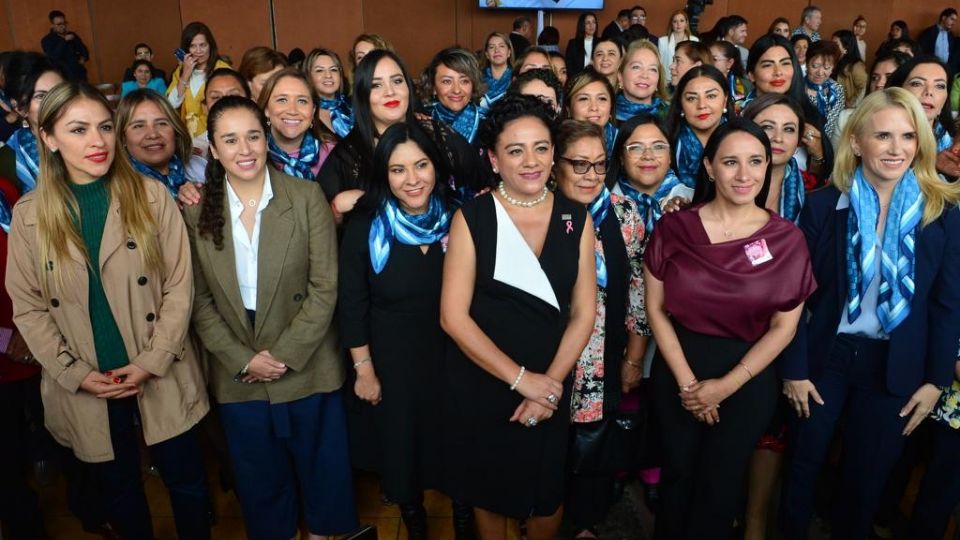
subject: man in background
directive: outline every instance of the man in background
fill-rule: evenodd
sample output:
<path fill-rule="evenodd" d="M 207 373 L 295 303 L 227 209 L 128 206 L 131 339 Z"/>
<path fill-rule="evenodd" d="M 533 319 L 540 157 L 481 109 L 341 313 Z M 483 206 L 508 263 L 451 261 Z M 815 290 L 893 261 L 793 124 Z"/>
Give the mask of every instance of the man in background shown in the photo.
<path fill-rule="evenodd" d="M 64 13 L 58 10 L 52 10 L 48 16 L 52 26 L 50 31 L 41 41 L 42 50 L 51 60 L 55 65 L 61 69 L 66 79 L 73 81 L 87 81 L 87 71 L 84 65 L 89 59 L 89 51 L 78 35 L 67 30 L 67 22 Z"/>

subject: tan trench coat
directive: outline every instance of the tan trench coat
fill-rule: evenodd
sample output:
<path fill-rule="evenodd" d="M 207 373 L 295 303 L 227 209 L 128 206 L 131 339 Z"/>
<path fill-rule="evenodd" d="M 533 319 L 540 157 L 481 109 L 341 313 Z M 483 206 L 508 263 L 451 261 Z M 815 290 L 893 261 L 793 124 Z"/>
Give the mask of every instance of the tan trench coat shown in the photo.
<path fill-rule="evenodd" d="M 112 199 L 106 221 L 98 260 L 105 292 L 131 362 L 155 375 L 144 384 L 138 398 L 145 441 L 150 446 L 183 433 L 200 421 L 209 409 L 202 371 L 187 335 L 193 296 L 193 282 L 189 242 L 178 207 L 163 185 L 153 179 L 143 179 L 151 211 L 158 226 L 158 238 L 166 271 L 161 275 L 144 270 L 136 242 L 122 230 L 119 202 Z M 71 259 L 61 270 L 64 288 L 59 291 L 51 274 L 46 277 L 51 298 L 43 298 L 38 274 L 36 234 L 36 194 L 30 192 L 15 205 L 9 241 L 6 286 L 14 306 L 14 321 L 43 370 L 41 386 L 46 426 L 58 442 L 73 449 L 78 458 L 91 463 L 113 460 L 107 402 L 79 389 L 80 384 L 97 365 L 88 308 L 88 273 L 82 254 L 72 245 L 70 249 Z"/>

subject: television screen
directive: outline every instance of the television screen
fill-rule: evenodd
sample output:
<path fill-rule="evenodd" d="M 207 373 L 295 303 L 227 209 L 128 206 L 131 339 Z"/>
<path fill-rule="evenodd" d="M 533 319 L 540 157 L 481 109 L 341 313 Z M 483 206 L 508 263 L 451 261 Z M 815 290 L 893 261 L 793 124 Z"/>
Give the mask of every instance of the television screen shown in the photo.
<path fill-rule="evenodd" d="M 603 10 L 604 0 L 479 0 L 480 8 L 525 9 L 562 10 L 564 9 L 577 10 Z"/>

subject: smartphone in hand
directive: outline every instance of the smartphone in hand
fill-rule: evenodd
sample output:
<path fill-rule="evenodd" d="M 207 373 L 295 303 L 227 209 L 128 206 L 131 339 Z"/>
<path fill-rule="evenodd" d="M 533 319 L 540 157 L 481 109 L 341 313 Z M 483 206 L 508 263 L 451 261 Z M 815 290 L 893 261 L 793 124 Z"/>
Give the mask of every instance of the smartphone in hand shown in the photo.
<path fill-rule="evenodd" d="M 174 52 L 174 54 L 178 61 L 183 62 L 184 59 L 187 53 L 181 48 L 177 48 Z"/>

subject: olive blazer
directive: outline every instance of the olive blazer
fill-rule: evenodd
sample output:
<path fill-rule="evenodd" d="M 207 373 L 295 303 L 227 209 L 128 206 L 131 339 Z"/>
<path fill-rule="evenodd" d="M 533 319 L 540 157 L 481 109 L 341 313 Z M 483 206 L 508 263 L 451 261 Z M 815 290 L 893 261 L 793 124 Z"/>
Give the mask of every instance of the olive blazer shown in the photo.
<path fill-rule="evenodd" d="M 138 400 L 144 438 L 149 446 L 184 433 L 203 418 L 209 407 L 202 370 L 187 335 L 191 312 L 193 288 L 189 242 L 179 210 L 165 187 L 155 180 L 143 178 L 150 211 L 156 223 L 164 270 L 160 273 L 146 270 L 141 263 L 140 247 L 122 228 L 119 202 L 112 199 L 107 214 L 98 261 L 104 290 L 131 362 L 154 375 L 142 387 Z M 98 366 L 90 321 L 87 261 L 75 245 L 69 246 L 70 259 L 60 267 L 63 288 L 57 286 L 51 272 L 40 272 L 37 248 L 37 199 L 34 191 L 22 197 L 14 207 L 7 261 L 6 287 L 14 306 L 14 321 L 30 350 L 43 367 L 41 389 L 47 429 L 59 443 L 72 449 L 79 459 L 92 463 L 114 460 L 106 401 L 79 389 L 83 379 Z M 46 280 L 49 297 L 42 295 L 41 278 Z"/>
<path fill-rule="evenodd" d="M 268 167 L 273 196 L 261 214 L 257 277 L 257 298 L 255 327 L 251 327 L 241 298 L 237 275 L 229 206 L 225 199 L 223 206 L 223 247 L 218 250 L 210 235 L 199 235 L 198 226 L 202 204 L 186 208 L 185 217 L 193 253 L 196 294 L 193 315 L 194 330 L 211 356 L 208 369 L 214 395 L 220 403 L 258 400 L 279 403 L 293 401 L 316 393 L 335 391 L 343 385 L 345 373 L 332 320 L 337 300 L 337 271 L 338 263 L 335 225 L 330 208 L 318 184 L 289 176 Z M 240 383 L 237 376 L 257 352 L 267 350 L 290 369 L 277 381 L 251 384 Z"/>

